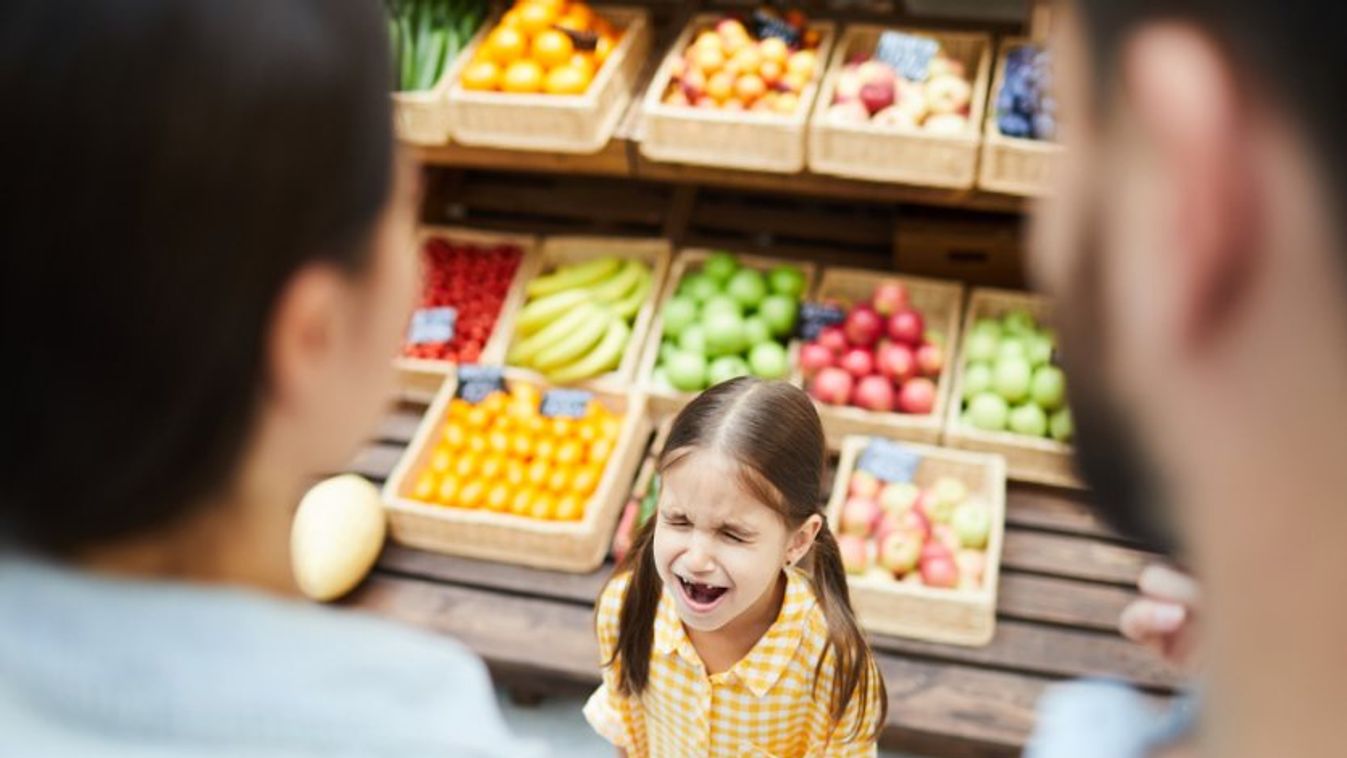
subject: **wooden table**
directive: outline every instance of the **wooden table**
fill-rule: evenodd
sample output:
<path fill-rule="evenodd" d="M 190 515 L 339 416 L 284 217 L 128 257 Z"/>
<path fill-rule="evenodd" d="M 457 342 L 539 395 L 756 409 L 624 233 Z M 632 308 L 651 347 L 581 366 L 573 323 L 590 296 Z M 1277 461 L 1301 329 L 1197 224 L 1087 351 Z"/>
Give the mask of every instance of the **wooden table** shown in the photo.
<path fill-rule="evenodd" d="M 1035 702 L 1046 686 L 1062 679 L 1090 675 L 1112 675 L 1136 684 L 1160 700 L 1169 697 L 1179 681 L 1178 674 L 1153 654 L 1122 639 L 1115 630 L 1119 612 L 1134 595 L 1133 586 L 1149 556 L 1116 538 L 1086 510 L 1081 494 L 1013 483 L 1009 489 L 997 632 L 990 646 L 967 648 L 880 636 L 871 637 L 889 690 L 889 717 L 883 744 L 929 755 L 1015 755 L 1021 749 L 1033 726 Z M 389 545 L 371 576 L 347 602 L 352 606 L 449 635 L 468 645 L 510 682 L 529 681 L 537 688 L 591 686 L 599 681 L 597 646 L 592 633 L 593 603 L 612 565 L 590 574 L 574 575 L 449 557 Z M 423 408 L 404 404 L 386 419 L 378 436 L 353 463 L 352 470 L 382 482 L 416 429 Z"/>

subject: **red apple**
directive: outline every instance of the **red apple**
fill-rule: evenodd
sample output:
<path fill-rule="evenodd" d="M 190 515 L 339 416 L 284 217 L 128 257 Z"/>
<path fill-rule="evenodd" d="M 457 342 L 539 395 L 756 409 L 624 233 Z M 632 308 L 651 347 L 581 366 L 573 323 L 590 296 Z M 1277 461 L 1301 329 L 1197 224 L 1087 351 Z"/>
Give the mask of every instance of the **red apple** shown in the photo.
<path fill-rule="evenodd" d="M 897 311 L 889 317 L 886 326 L 888 336 L 897 342 L 904 343 L 915 349 L 922 343 L 924 331 L 924 321 L 922 315 L 912 307 L 908 306 Z"/>
<path fill-rule="evenodd" d="M 816 342 L 806 343 L 801 349 L 799 360 L 802 371 L 807 378 L 811 378 L 823 369 L 834 365 L 835 356 L 832 351 L 823 345 Z"/>
<path fill-rule="evenodd" d="M 882 510 L 874 500 L 858 496 L 853 496 L 847 500 L 843 507 L 840 522 L 841 533 L 845 535 L 855 535 L 861 537 L 869 537 L 883 514 Z"/>
<path fill-rule="evenodd" d="M 930 414 L 934 408 L 936 393 L 936 385 L 927 377 L 918 377 L 910 380 L 903 384 L 898 394 L 897 407 L 900 412 L 911 414 Z"/>
<path fill-rule="evenodd" d="M 909 294 L 907 288 L 902 282 L 889 280 L 882 282 L 876 287 L 872 300 L 873 309 L 881 315 L 887 317 L 901 309 L 907 307 L 909 302 Z"/>
<path fill-rule="evenodd" d="M 894 103 L 896 95 L 895 84 L 891 81 L 877 81 L 863 84 L 859 93 L 859 98 L 862 105 L 872 114 L 882 111 Z"/>
<path fill-rule="evenodd" d="M 824 403 L 835 405 L 845 405 L 850 398 L 854 381 L 851 374 L 842 368 L 831 366 L 821 370 L 815 377 L 810 387 L 810 393 L 817 400 Z"/>
<path fill-rule="evenodd" d="M 889 533 L 879 545 L 878 560 L 880 565 L 898 575 L 907 573 L 917 566 L 921 559 L 924 537 L 920 532 L 904 529 L 898 529 Z"/>
<path fill-rule="evenodd" d="M 898 77 L 894 68 L 884 62 L 872 59 L 862 62 L 857 68 L 857 75 L 863 84 L 877 83 L 895 85 Z"/>
<path fill-rule="evenodd" d="M 962 544 L 956 531 L 949 523 L 936 523 L 932 526 L 931 533 L 931 539 L 945 546 L 952 553 L 956 552 L 962 548 Z"/>
<path fill-rule="evenodd" d="M 869 349 L 862 347 L 853 347 L 846 352 L 839 361 L 839 366 L 845 370 L 858 380 L 871 375 L 874 371 L 874 356 Z"/>
<path fill-rule="evenodd" d="M 903 383 L 916 376 L 918 367 L 916 360 L 912 351 L 907 345 L 894 342 L 888 342 L 881 345 L 876 352 L 876 369 L 883 375 L 894 382 Z"/>
<path fill-rule="evenodd" d="M 956 555 L 955 560 L 960 573 L 960 584 L 975 588 L 981 585 L 986 569 L 986 554 L 979 550 L 964 549 L 959 551 Z"/>
<path fill-rule="evenodd" d="M 879 505 L 888 513 L 897 516 L 911 509 L 916 502 L 920 491 L 915 485 L 909 482 L 886 483 L 882 488 L 879 495 Z"/>
<path fill-rule="evenodd" d="M 843 325 L 843 331 L 846 338 L 852 345 L 863 347 L 871 347 L 877 340 L 883 331 L 884 325 L 883 320 L 875 310 L 867 305 L 861 305 L 854 308 L 848 314 Z"/>
<path fill-rule="evenodd" d="M 959 570 L 953 558 L 946 556 L 942 557 L 923 558 L 920 563 L 920 572 L 923 583 L 929 587 L 946 588 L 953 588 L 958 586 L 959 580 Z"/>
<path fill-rule="evenodd" d="M 923 376 L 934 378 L 938 377 L 943 369 L 945 360 L 943 348 L 936 344 L 927 342 L 917 349 L 915 357 L 917 366 Z"/>
<path fill-rule="evenodd" d="M 851 476 L 848 483 L 848 492 L 849 496 L 873 501 L 879 494 L 881 487 L 881 482 L 872 474 L 866 471 L 854 471 Z"/>
<path fill-rule="evenodd" d="M 877 412 L 889 412 L 893 411 L 896 394 L 890 381 L 882 376 L 872 374 L 861 379 L 857 384 L 853 393 L 852 404 L 858 407 Z"/>
<path fill-rule="evenodd" d="M 901 528 L 907 528 L 918 532 L 928 537 L 931 531 L 930 521 L 923 510 L 919 507 L 914 507 L 901 515 L 898 519 L 898 526 Z"/>
<path fill-rule="evenodd" d="M 849 574 L 864 574 L 870 569 L 870 558 L 868 542 L 865 538 L 857 535 L 843 534 L 837 538 L 839 550 L 845 571 Z"/>
<path fill-rule="evenodd" d="M 846 335 L 839 326 L 831 326 L 821 329 L 816 339 L 816 343 L 830 350 L 836 356 L 840 356 L 849 347 Z"/>

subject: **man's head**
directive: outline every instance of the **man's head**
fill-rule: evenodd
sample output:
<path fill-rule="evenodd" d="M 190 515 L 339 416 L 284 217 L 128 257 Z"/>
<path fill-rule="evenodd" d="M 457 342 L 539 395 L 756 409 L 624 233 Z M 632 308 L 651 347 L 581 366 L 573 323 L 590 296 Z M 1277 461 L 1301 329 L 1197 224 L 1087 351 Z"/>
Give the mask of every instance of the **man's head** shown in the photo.
<path fill-rule="evenodd" d="M 1053 36 L 1066 156 L 1053 197 L 1038 214 L 1032 263 L 1038 282 L 1057 297 L 1082 466 L 1104 511 L 1126 532 L 1158 547 L 1182 551 L 1220 513 L 1191 511 L 1186 493 L 1222 479 L 1237 483 L 1257 459 L 1289 454 L 1290 442 L 1330 414 L 1314 413 L 1316 403 L 1342 411 L 1342 380 L 1335 375 L 1347 361 L 1347 245 L 1343 245 L 1343 201 L 1347 178 L 1342 96 L 1347 92 L 1347 47 L 1340 41 L 1344 15 L 1337 5 L 1306 2 L 1082 0 L 1064 5 Z M 1249 513 L 1229 517 L 1257 522 Z"/>

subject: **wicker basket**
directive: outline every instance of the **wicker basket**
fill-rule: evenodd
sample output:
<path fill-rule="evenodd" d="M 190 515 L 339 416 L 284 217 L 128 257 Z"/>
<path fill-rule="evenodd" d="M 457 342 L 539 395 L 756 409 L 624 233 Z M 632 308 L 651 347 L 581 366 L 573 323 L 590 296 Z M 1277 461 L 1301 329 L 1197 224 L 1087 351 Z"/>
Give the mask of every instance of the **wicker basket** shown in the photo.
<path fill-rule="evenodd" d="M 696 393 L 671 392 L 654 384 L 653 375 L 658 360 L 663 331 L 662 313 L 667 302 L 673 297 L 680 282 L 686 272 L 704 262 L 714 251 L 703 249 L 684 249 L 676 255 L 665 283 L 651 328 L 647 337 L 638 372 L 638 385 L 647 396 L 652 410 L 657 415 L 675 413 L 696 397 Z M 776 265 L 788 264 L 796 267 L 804 274 L 806 282 L 805 292 L 809 292 L 815 275 L 815 266 L 811 262 L 770 258 L 736 253 L 736 257 L 742 266 L 766 272 Z M 792 383 L 799 387 L 799 379 L 793 368 L 798 365 L 799 339 L 791 339 L 787 347 L 789 360 L 793 374 Z"/>
<path fill-rule="evenodd" d="M 621 362 L 616 370 L 578 384 L 585 389 L 624 392 L 633 385 L 645 340 L 651 326 L 671 260 L 670 243 L 664 239 L 644 239 L 576 236 L 578 237 L 554 237 L 544 240 L 532 273 L 539 275 L 549 272 L 560 266 L 609 256 L 643 261 L 651 268 L 652 286 L 645 302 L 634 319 L 628 345 Z M 545 381 L 541 376 L 519 369 L 541 381 Z"/>
<path fill-rule="evenodd" d="M 975 183 L 982 118 L 991 66 L 991 38 L 987 34 L 903 29 L 905 33 L 918 34 L 938 40 L 949 56 L 963 63 L 969 73 L 972 89 L 969 124 L 965 133 L 954 135 L 931 135 L 920 129 L 903 129 L 869 124 L 839 124 L 831 122 L 826 115 L 834 96 L 838 79 L 846 62 L 856 54 L 873 52 L 885 27 L 857 25 L 850 26 L 835 49 L 809 125 L 809 167 L 813 172 L 860 179 L 962 189 L 971 188 Z"/>
<path fill-rule="evenodd" d="M 931 414 L 924 415 L 876 412 L 856 407 L 816 403 L 830 447 L 839 446 L 846 435 L 872 435 L 935 444 L 939 444 L 953 380 L 950 364 L 957 345 L 963 298 L 963 287 L 960 283 L 899 275 L 888 272 L 829 267 L 824 269 L 812 300 L 817 301 L 840 300 L 854 304 L 869 299 L 878 283 L 885 280 L 901 281 L 908 289 L 912 303 L 923 315 L 929 328 L 933 327 L 944 337 L 947 363 L 937 382 L 936 404 Z"/>
<path fill-rule="evenodd" d="M 449 403 L 458 388 L 455 378 L 446 380 L 384 488 L 382 495 L 388 511 L 392 538 L 401 544 L 442 553 L 583 574 L 595 569 L 603 563 L 614 528 L 640 461 L 651 429 L 644 396 L 638 394 L 595 393 L 595 397 L 614 411 L 624 414 L 619 439 L 581 521 L 542 521 L 506 513 L 445 507 L 412 500 L 407 496 L 416 475 L 428 462 Z M 507 369 L 507 384 L 529 380 Z"/>
<path fill-rule="evenodd" d="M 1005 432 L 989 432 L 964 424 L 962 418 L 962 402 L 965 346 L 961 343 L 955 366 L 954 383 L 947 413 L 945 444 L 955 448 L 1001 454 L 1006 459 L 1008 476 L 1013 479 L 1066 487 L 1083 488 L 1083 484 L 1074 469 L 1074 452 L 1071 446 L 1049 438 L 1040 438 Z M 980 288 L 972 290 L 964 319 L 963 333 L 966 338 L 973 324 L 981 317 L 999 317 L 1014 309 L 1025 309 L 1041 322 L 1050 318 L 1052 311 L 1051 303 L 1043 297 L 1021 292 Z"/>
<path fill-rule="evenodd" d="M 478 45 L 495 23 L 498 18 L 488 17 L 466 46 L 445 69 L 437 83 L 429 90 L 397 92 L 392 93 L 395 130 L 399 139 L 406 143 L 427 146 L 440 146 L 449 142 L 451 128 L 448 94 L 470 57 L 470 52 Z"/>
<path fill-rule="evenodd" d="M 503 362 L 508 344 L 514 329 L 514 318 L 524 299 L 523 285 L 535 274 L 539 262 L 538 255 L 539 241 L 535 236 L 493 232 L 457 227 L 424 226 L 417 231 L 415 253 L 418 257 L 426 239 L 440 237 L 466 243 L 488 246 L 506 244 L 521 248 L 523 254 L 507 295 L 501 306 L 491 335 L 484 347 L 478 361 L 484 364 L 498 364 Z M 400 357 L 394 359 L 394 366 L 398 370 L 401 394 L 405 399 L 428 403 L 436 396 L 445 379 L 452 371 L 454 363 L 446 361 Z"/>
<path fill-rule="evenodd" d="M 647 12 L 640 9 L 604 6 L 600 10 L 601 15 L 623 30 L 622 38 L 599 71 L 585 93 L 577 95 L 522 94 L 466 90 L 455 77 L 449 92 L 451 134 L 455 141 L 466 145 L 509 149 L 588 154 L 600 151 L 608 142 L 629 104 L 650 46 L 650 30 Z M 475 46 L 465 54 L 475 55 Z"/>
<path fill-rule="evenodd" d="M 812 103 L 817 93 L 823 63 L 827 60 L 835 34 L 835 26 L 829 22 L 811 22 L 808 27 L 821 33 L 817 51 L 820 71 L 802 93 L 796 111 L 789 115 L 767 113 L 718 111 L 666 105 L 661 100 L 671 81 L 672 68 L 697 33 L 713 26 L 722 14 L 707 13 L 695 16 L 669 50 L 646 92 L 643 104 L 643 136 L 639 145 L 642 155 L 651 160 L 776 173 L 798 173 L 805 168 L 805 129 Z"/>
<path fill-rule="evenodd" d="M 914 479 L 918 486 L 926 487 L 942 476 L 953 476 L 965 482 L 970 492 L 982 496 L 991 509 L 992 527 L 986 550 L 986 566 L 982 585 L 976 589 L 948 589 L 906 584 L 889 579 L 850 575 L 849 582 L 852 604 L 863 627 L 874 632 L 956 645 L 979 646 L 988 644 L 994 636 L 1001 555 L 1004 538 L 1005 504 L 1005 461 L 995 456 L 908 443 L 909 448 L 923 457 Z M 829 522 L 836 534 L 842 508 L 848 496 L 849 480 L 859 457 L 872 438 L 852 435 L 844 440 L 836 479 L 828 507 Z"/>
<path fill-rule="evenodd" d="M 1007 57 L 1010 51 L 1023 45 L 1029 44 L 1029 40 L 1022 38 L 1005 38 L 1000 42 L 994 79 L 989 95 L 983 147 L 978 180 L 979 187 L 989 191 L 1028 196 L 1042 196 L 1048 192 L 1053 165 L 1062 153 L 1062 147 L 1056 143 L 1039 140 L 1008 137 L 1002 134 L 998 126 L 995 102 L 1004 81 Z"/>

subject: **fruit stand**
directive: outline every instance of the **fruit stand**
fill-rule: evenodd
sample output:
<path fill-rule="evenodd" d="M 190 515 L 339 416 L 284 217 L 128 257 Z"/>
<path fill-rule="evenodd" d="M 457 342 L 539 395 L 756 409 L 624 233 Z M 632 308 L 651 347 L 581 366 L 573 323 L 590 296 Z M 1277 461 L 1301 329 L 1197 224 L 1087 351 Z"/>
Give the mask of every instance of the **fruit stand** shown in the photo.
<path fill-rule="evenodd" d="M 1038 12 L 959 19 L 916 16 L 898 3 L 795 3 L 794 13 L 760 18 L 749 3 L 629 2 L 570 7 L 550 25 L 510 3 L 489 9 L 479 30 L 462 29 L 464 52 L 434 82 L 451 134 L 436 144 L 404 137 L 429 179 L 417 252 L 431 269 L 402 359 L 403 398 L 349 469 L 381 485 L 392 539 L 349 605 L 452 635 L 484 657 L 501 683 L 520 695 L 584 690 L 600 678 L 592 622 L 594 600 L 659 484 L 652 467 L 673 413 L 707 385 L 746 373 L 793 382 L 810 392 L 824 421 L 831 457 L 820 495 L 843 545 L 854 598 L 888 684 L 890 706 L 883 744 L 927 755 L 1018 755 L 1032 728 L 1035 699 L 1054 681 L 1088 675 L 1121 676 L 1160 701 L 1172 695 L 1180 679 L 1163 661 L 1117 635 L 1117 618 L 1150 556 L 1106 529 L 1092 514 L 1071 466 L 1071 425 L 1049 327 L 1051 304 L 1021 293 L 1023 215 L 1055 156 L 1050 92 L 1043 92 Z M 486 294 L 471 290 L 476 277 L 493 283 Z"/>

